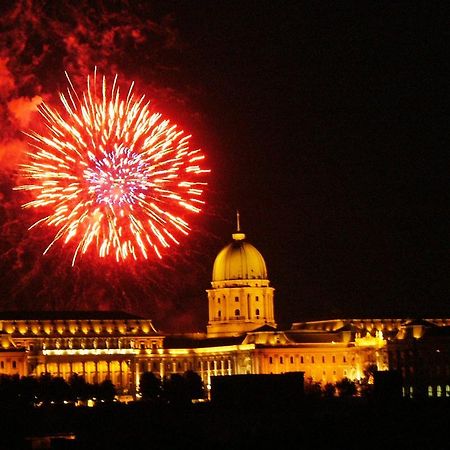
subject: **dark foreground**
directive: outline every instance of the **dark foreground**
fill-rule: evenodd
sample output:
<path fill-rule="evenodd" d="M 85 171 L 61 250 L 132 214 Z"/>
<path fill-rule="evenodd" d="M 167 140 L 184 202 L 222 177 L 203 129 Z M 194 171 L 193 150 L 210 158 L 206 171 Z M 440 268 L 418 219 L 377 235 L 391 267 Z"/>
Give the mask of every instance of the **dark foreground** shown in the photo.
<path fill-rule="evenodd" d="M 116 404 L 91 408 L 79 408 L 67 406 L 40 408 L 17 408 L 2 406 L 0 410 L 0 450 L 27 450 L 38 447 L 39 442 L 28 438 L 61 433 L 72 433 L 76 438 L 72 440 L 54 439 L 50 447 L 39 448 L 88 450 L 145 449 L 205 449 L 218 450 L 273 448 L 305 449 L 310 448 L 349 449 L 416 449 L 445 450 L 450 448 L 450 402 L 443 399 L 432 401 L 419 401 L 407 400 L 385 403 L 356 398 L 337 399 L 307 399 L 297 406 L 286 409 L 263 404 L 230 408 L 205 403 L 181 407 L 158 406 L 146 403 Z"/>

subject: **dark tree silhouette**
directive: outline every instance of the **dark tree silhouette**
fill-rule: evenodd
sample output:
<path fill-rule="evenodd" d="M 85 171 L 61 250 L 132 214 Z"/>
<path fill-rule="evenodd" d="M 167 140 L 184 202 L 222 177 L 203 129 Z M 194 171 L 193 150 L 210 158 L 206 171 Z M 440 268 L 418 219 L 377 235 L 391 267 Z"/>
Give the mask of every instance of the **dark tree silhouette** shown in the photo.
<path fill-rule="evenodd" d="M 339 396 L 344 397 L 348 397 L 353 396 L 355 395 L 357 391 L 355 382 L 345 377 L 345 378 L 336 383 L 337 391 L 338 389 Z"/>
<path fill-rule="evenodd" d="M 98 384 L 96 382 L 93 386 L 93 393 L 96 399 L 101 401 L 102 400 L 106 402 L 112 402 L 115 398 L 116 394 L 116 390 L 114 384 L 109 379 L 105 379 L 105 380 Z"/>
<path fill-rule="evenodd" d="M 139 392 L 143 400 L 156 400 L 160 398 L 162 393 L 162 384 L 160 379 L 152 372 L 145 371 L 141 374 L 139 384 Z"/>
<path fill-rule="evenodd" d="M 191 370 L 184 372 L 184 377 L 186 381 L 186 386 L 188 398 L 192 400 L 195 399 L 201 399 L 205 398 L 205 393 L 204 384 L 199 374 Z"/>
<path fill-rule="evenodd" d="M 326 398 L 330 398 L 335 396 L 336 394 L 336 386 L 332 383 L 327 383 L 324 385 L 323 392 L 323 393 Z"/>
<path fill-rule="evenodd" d="M 60 403 L 71 398 L 71 392 L 69 384 L 61 377 L 55 377 L 51 378 L 49 386 L 49 393 L 50 401 L 53 401 L 57 403 Z"/>
<path fill-rule="evenodd" d="M 190 403 L 190 399 L 188 394 L 186 378 L 181 375 L 176 373 L 164 378 L 163 383 L 163 393 L 164 397 L 168 403 L 177 406 L 182 406 L 186 405 Z"/>
<path fill-rule="evenodd" d="M 88 400 L 90 396 L 89 384 L 86 382 L 84 377 L 75 373 L 71 375 L 69 381 L 69 385 L 71 389 L 72 397 L 73 401 L 80 401 L 84 402 Z"/>

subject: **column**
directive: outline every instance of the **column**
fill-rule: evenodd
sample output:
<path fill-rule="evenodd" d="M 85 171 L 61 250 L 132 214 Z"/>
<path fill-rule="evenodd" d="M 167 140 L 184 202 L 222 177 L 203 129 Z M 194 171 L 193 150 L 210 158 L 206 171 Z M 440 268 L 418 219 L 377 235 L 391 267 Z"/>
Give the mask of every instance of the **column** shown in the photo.
<path fill-rule="evenodd" d="M 209 386 L 211 381 L 210 376 L 211 378 L 210 369 L 211 371 L 210 366 L 210 362 L 211 361 L 207 360 L 207 383 Z"/>

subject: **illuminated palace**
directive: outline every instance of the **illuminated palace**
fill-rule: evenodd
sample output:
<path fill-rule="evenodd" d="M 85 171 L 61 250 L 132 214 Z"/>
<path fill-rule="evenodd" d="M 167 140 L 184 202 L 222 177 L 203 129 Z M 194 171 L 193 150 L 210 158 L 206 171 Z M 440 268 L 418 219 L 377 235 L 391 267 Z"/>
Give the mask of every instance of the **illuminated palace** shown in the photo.
<path fill-rule="evenodd" d="M 274 313 L 274 288 L 270 286 L 265 260 L 257 249 L 246 240 L 245 234 L 240 231 L 238 222 L 237 232 L 232 235 L 232 242 L 219 252 L 213 266 L 211 288 L 207 290 L 209 318 L 205 333 L 170 335 L 160 333 L 150 320 L 122 312 L 0 312 L 0 373 L 38 376 L 47 373 L 67 379 L 74 373 L 84 376 L 87 382 L 93 383 L 110 379 L 120 394 L 136 395 L 139 377 L 142 372 L 151 371 L 162 377 L 191 370 L 197 372 L 208 386 L 213 375 L 254 374 L 274 374 L 297 371 L 304 372 L 305 380 L 326 383 L 334 383 L 346 377 L 353 380 L 360 380 L 372 370 L 396 369 L 402 374 L 404 395 L 450 396 L 450 319 L 437 319 L 411 320 L 406 318 L 364 319 L 344 319 L 293 323 L 289 330 L 278 330 Z"/>

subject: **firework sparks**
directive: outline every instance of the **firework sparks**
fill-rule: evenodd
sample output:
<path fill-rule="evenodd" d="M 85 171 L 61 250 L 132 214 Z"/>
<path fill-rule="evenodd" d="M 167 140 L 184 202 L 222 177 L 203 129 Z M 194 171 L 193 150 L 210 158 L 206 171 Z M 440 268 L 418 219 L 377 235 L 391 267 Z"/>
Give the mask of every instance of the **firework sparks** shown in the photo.
<path fill-rule="evenodd" d="M 28 134 L 33 151 L 28 153 L 29 161 L 21 166 L 22 174 L 28 181 L 16 189 L 31 191 L 34 198 L 22 206 L 46 211 L 44 216 L 29 228 L 44 224 L 57 230 L 45 253 L 57 242 L 76 242 L 72 265 L 78 256 L 94 248 L 100 257 L 114 256 L 117 262 L 131 258 L 149 258 L 152 254 L 161 257 L 161 250 L 179 242 L 179 236 L 187 235 L 191 229 L 186 217 L 193 213 L 199 213 L 204 203 L 201 198 L 205 186 L 204 175 L 210 171 L 199 166 L 205 158 L 200 149 L 190 150 L 189 145 L 190 136 L 179 130 L 159 113 L 152 113 L 145 97 L 135 97 L 132 83 L 125 98 L 121 97 L 116 76 L 109 90 L 104 76 L 100 82 L 96 70 L 92 77 L 87 77 L 87 90 L 79 97 L 68 76 L 69 87 L 66 94 L 59 94 L 63 107 L 62 113 L 43 103 L 38 108 L 47 126 L 46 135 L 33 131 Z"/>

